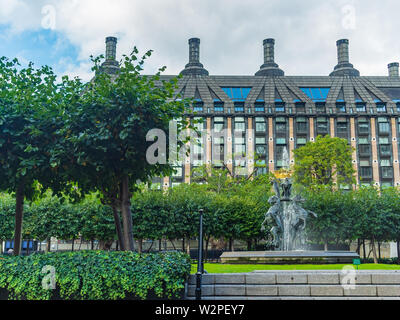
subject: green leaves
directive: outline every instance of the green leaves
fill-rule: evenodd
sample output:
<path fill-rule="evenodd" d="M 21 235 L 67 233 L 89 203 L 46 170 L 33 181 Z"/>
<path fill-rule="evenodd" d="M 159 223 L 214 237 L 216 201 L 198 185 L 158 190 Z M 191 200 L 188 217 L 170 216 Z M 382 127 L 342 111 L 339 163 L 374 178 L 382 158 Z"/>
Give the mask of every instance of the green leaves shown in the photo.
<path fill-rule="evenodd" d="M 145 254 L 141 255 L 130 252 L 79 251 L 79 252 L 36 254 L 25 257 L 17 257 L 0 260 L 0 290 L 4 289 L 8 291 L 11 299 L 48 300 L 54 298 L 57 293 L 62 299 L 91 300 L 112 300 L 128 298 L 132 299 L 177 298 L 181 297 L 186 279 L 190 272 L 190 260 L 188 256 L 177 252 L 154 254 Z M 44 290 L 41 285 L 44 275 L 40 272 L 45 265 L 55 267 L 56 276 L 56 290 Z"/>
<path fill-rule="evenodd" d="M 295 160 L 295 168 L 294 178 L 297 183 L 306 187 L 315 189 L 321 186 L 338 186 L 342 184 L 351 185 L 355 183 L 354 172 L 352 164 L 352 155 L 353 149 L 348 143 L 346 139 L 336 138 L 318 136 L 314 142 L 309 142 L 303 147 L 294 150 Z"/>

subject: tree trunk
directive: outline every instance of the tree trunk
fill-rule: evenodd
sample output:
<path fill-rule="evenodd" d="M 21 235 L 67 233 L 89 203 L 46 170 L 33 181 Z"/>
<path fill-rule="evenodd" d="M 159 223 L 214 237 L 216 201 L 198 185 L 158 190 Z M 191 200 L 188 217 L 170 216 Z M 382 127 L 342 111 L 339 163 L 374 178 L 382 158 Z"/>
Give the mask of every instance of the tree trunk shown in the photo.
<path fill-rule="evenodd" d="M 397 242 L 397 263 L 400 264 L 400 239 L 398 239 Z"/>
<path fill-rule="evenodd" d="M 231 237 L 229 240 L 229 251 L 234 251 L 233 244 L 233 240 Z"/>
<path fill-rule="evenodd" d="M 74 252 L 74 248 L 75 240 L 73 237 L 72 241 L 72 245 L 71 248 L 72 252 Z"/>
<path fill-rule="evenodd" d="M 143 239 L 139 239 L 137 240 L 138 242 L 138 252 L 140 255 L 143 251 Z"/>
<path fill-rule="evenodd" d="M 206 237 L 205 242 L 205 248 L 204 261 L 207 261 L 208 257 L 208 249 L 210 237 Z"/>
<path fill-rule="evenodd" d="M 363 250 L 363 254 L 365 260 L 366 258 L 366 252 L 365 239 L 362 240 Z"/>
<path fill-rule="evenodd" d="M 361 243 L 360 239 L 358 237 L 357 242 L 357 249 L 356 250 L 357 254 L 359 254 L 360 256 Z"/>
<path fill-rule="evenodd" d="M 27 250 L 26 248 L 27 252 L 27 256 L 28 255 L 30 254 L 30 250 L 29 245 L 30 247 L 30 239 L 28 239 L 27 242 Z"/>
<path fill-rule="evenodd" d="M 185 240 L 183 237 L 182 242 L 182 250 L 184 253 L 185 249 Z"/>
<path fill-rule="evenodd" d="M 49 237 L 46 241 L 46 252 L 50 252 L 51 250 L 51 237 Z"/>
<path fill-rule="evenodd" d="M 15 219 L 14 246 L 13 251 L 15 256 L 19 256 L 21 252 L 22 233 L 23 215 L 24 193 L 24 183 L 20 183 L 20 184 L 17 189 L 16 194 L 16 204 Z"/>
<path fill-rule="evenodd" d="M 324 245 L 324 251 L 328 251 L 328 242 L 325 242 Z"/>
<path fill-rule="evenodd" d="M 377 258 L 377 254 L 375 245 L 375 241 L 374 237 L 372 237 L 371 242 L 373 256 L 374 264 L 377 264 L 378 262 Z"/>
<path fill-rule="evenodd" d="M 173 240 L 170 239 L 170 241 L 175 251 L 176 251 L 176 247 L 173 241 Z"/>
<path fill-rule="evenodd" d="M 159 252 L 163 251 L 162 250 L 162 239 L 159 239 Z"/>
<path fill-rule="evenodd" d="M 91 240 L 91 250 L 94 250 L 94 240 Z"/>
<path fill-rule="evenodd" d="M 112 208 L 113 213 L 114 217 L 114 221 L 116 229 L 117 236 L 118 238 L 118 242 L 120 245 L 121 251 L 125 251 L 124 243 L 123 238 L 122 230 L 121 225 L 121 221 L 120 216 L 117 209 L 115 205 L 113 205 Z"/>
<path fill-rule="evenodd" d="M 122 210 L 123 230 L 124 242 L 125 250 L 134 251 L 133 228 L 132 222 L 131 205 L 129 187 L 129 179 L 126 175 L 123 179 L 121 186 L 122 186 Z"/>
<path fill-rule="evenodd" d="M 251 251 L 252 241 L 253 240 L 248 240 L 247 243 L 247 250 L 250 251 Z"/>
<path fill-rule="evenodd" d="M 378 241 L 378 256 L 380 260 L 381 258 L 381 243 L 382 242 Z"/>

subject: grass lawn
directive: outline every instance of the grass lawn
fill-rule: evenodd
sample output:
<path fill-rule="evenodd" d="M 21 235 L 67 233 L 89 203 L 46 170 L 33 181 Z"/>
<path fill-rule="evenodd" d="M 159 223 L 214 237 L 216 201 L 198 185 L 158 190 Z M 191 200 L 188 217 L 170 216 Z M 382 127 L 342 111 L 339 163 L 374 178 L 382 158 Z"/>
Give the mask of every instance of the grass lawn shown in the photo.
<path fill-rule="evenodd" d="M 254 264 L 231 264 L 209 263 L 204 263 L 204 269 L 209 273 L 234 273 L 251 272 L 257 270 L 340 270 L 347 264 L 330 264 L 316 265 L 312 264 L 294 265 L 276 265 Z M 400 270 L 400 265 L 380 264 L 361 264 L 358 269 L 361 270 Z M 191 270 L 192 274 L 196 273 L 197 269 L 197 265 L 193 264 Z"/>

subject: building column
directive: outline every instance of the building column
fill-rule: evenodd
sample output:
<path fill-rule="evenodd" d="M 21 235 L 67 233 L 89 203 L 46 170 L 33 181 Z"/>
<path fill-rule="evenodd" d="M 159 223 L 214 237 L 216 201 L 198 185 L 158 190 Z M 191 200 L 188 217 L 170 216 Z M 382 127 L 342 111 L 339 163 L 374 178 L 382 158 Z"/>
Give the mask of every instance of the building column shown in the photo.
<path fill-rule="evenodd" d="M 268 118 L 268 132 L 269 130 L 268 139 L 268 150 L 269 161 L 268 165 L 269 169 L 269 172 L 273 173 L 274 171 L 275 166 L 274 165 L 274 137 L 273 122 L 273 118 L 269 117 L 271 118 Z"/>
<path fill-rule="evenodd" d="M 315 141 L 315 137 L 314 124 L 314 118 L 309 118 L 309 133 L 310 141 L 313 142 Z"/>
<path fill-rule="evenodd" d="M 398 144 L 397 123 L 396 118 L 391 118 L 392 132 L 392 144 L 393 164 L 394 184 L 394 186 L 400 186 L 400 172 L 399 163 Z"/>
<path fill-rule="evenodd" d="M 185 154 L 185 161 L 184 165 L 185 167 L 184 172 L 185 176 L 184 178 L 184 182 L 190 184 L 191 178 L 191 154 L 190 151 L 188 155 Z M 188 141 L 185 145 L 187 149 L 185 150 L 190 150 L 190 141 Z M 190 138 L 190 130 L 191 129 L 187 128 L 187 134 Z M 190 118 L 187 118 L 187 120 L 190 124 Z"/>
<path fill-rule="evenodd" d="M 293 152 L 295 148 L 294 133 L 294 118 L 289 118 L 289 149 L 290 161 L 290 165 L 293 164 L 294 164 L 294 156 Z"/>
<path fill-rule="evenodd" d="M 334 118 L 330 118 L 330 135 L 332 138 L 335 137 L 335 120 Z"/>
<path fill-rule="evenodd" d="M 253 118 L 249 117 L 248 120 L 247 139 L 247 148 L 246 152 L 247 156 L 247 165 L 248 175 L 252 175 L 254 170 L 254 160 L 255 156 L 254 151 L 254 137 L 253 122 Z"/>
<path fill-rule="evenodd" d="M 353 169 L 355 170 L 356 180 L 356 185 L 352 188 L 355 189 L 359 182 L 358 166 L 357 157 L 357 143 L 355 125 L 355 118 L 351 117 L 353 118 L 350 118 L 350 129 L 351 141 L 351 145 L 354 149 L 352 153 L 352 159 Z"/>
<path fill-rule="evenodd" d="M 227 119 L 227 140 L 226 147 L 227 145 L 226 156 L 226 163 L 227 167 L 232 174 L 233 174 L 233 162 L 232 157 L 233 153 L 232 146 L 233 148 L 232 139 L 232 119 L 233 118 L 229 117 Z"/>
<path fill-rule="evenodd" d="M 212 146 L 211 127 L 211 119 L 209 116 L 206 120 L 206 144 L 205 153 L 206 151 L 206 163 L 207 169 L 211 169 L 212 163 Z"/>
<path fill-rule="evenodd" d="M 379 186 L 380 184 L 379 171 L 378 157 L 377 142 L 376 131 L 375 118 L 371 118 L 370 120 L 371 130 L 371 136 L 372 156 L 372 160 L 373 178 L 375 185 Z"/>
<path fill-rule="evenodd" d="M 169 190 L 168 189 L 170 185 L 170 179 L 169 177 L 165 177 L 162 179 L 163 183 L 162 181 L 163 186 L 161 187 L 165 190 Z"/>

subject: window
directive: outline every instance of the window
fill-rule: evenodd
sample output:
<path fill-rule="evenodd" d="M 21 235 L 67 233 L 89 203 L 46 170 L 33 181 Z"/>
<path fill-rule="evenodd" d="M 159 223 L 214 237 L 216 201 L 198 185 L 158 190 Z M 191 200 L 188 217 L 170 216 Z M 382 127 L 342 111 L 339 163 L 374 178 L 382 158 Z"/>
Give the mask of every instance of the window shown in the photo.
<path fill-rule="evenodd" d="M 337 123 L 337 130 L 338 134 L 347 134 L 348 130 L 347 123 L 341 122 L 339 123 Z"/>
<path fill-rule="evenodd" d="M 258 144 L 266 144 L 266 138 L 264 137 L 256 137 L 255 139 L 255 143 Z"/>
<path fill-rule="evenodd" d="M 383 167 L 381 168 L 382 178 L 385 179 L 391 179 L 393 176 L 393 168 L 388 166 L 387 167 Z"/>
<path fill-rule="evenodd" d="M 306 138 L 297 138 L 297 147 L 300 147 L 306 144 L 307 141 Z"/>
<path fill-rule="evenodd" d="M 276 144 L 279 145 L 286 144 L 286 138 L 276 138 Z"/>
<path fill-rule="evenodd" d="M 265 106 L 264 102 L 255 102 L 254 108 L 255 106 L 255 112 L 265 112 Z"/>
<path fill-rule="evenodd" d="M 215 137 L 214 140 L 214 144 L 224 144 L 224 137 Z"/>
<path fill-rule="evenodd" d="M 174 170 L 177 172 L 173 173 L 173 177 L 182 177 L 182 171 L 183 173 L 182 167 L 174 167 Z"/>
<path fill-rule="evenodd" d="M 345 113 L 346 111 L 346 107 L 345 103 L 336 103 L 337 112 L 340 113 Z"/>
<path fill-rule="evenodd" d="M 244 103 L 240 102 L 235 102 L 234 105 L 235 112 L 244 112 Z"/>
<path fill-rule="evenodd" d="M 316 106 L 316 112 L 319 113 L 324 113 L 326 112 L 325 103 L 317 103 L 315 104 Z"/>
<path fill-rule="evenodd" d="M 305 103 L 303 102 L 296 102 L 295 104 L 295 108 L 297 112 L 305 112 Z"/>
<path fill-rule="evenodd" d="M 388 134 L 390 130 L 390 127 L 388 122 L 379 122 L 378 125 L 379 133 L 382 134 Z"/>
<path fill-rule="evenodd" d="M 224 118 L 222 117 L 214 117 L 214 131 L 219 132 L 221 132 L 224 128 Z"/>
<path fill-rule="evenodd" d="M 370 155 L 371 149 L 370 150 L 370 145 L 368 144 L 360 144 L 359 147 L 359 153 L 363 155 Z"/>
<path fill-rule="evenodd" d="M 222 87 L 222 90 L 227 94 L 230 99 L 238 101 L 244 101 L 247 97 L 251 89 L 250 87 Z"/>
<path fill-rule="evenodd" d="M 386 112 L 386 105 L 381 103 L 377 104 L 376 105 L 377 112 Z"/>
<path fill-rule="evenodd" d="M 214 102 L 214 111 L 217 112 L 223 112 L 224 110 L 224 103 L 222 102 Z"/>
<path fill-rule="evenodd" d="M 369 139 L 366 137 L 359 137 L 358 139 L 358 143 L 361 144 L 369 144 Z"/>
<path fill-rule="evenodd" d="M 203 110 L 203 106 L 202 102 L 200 105 L 200 103 L 196 103 L 194 106 L 193 110 L 196 112 L 202 112 Z"/>
<path fill-rule="evenodd" d="M 387 137 L 379 137 L 379 144 L 389 144 L 389 138 Z"/>
<path fill-rule="evenodd" d="M 388 159 L 381 159 L 380 164 L 381 167 L 389 167 L 390 165 L 390 160 Z"/>
<path fill-rule="evenodd" d="M 381 145 L 379 146 L 380 150 L 380 155 L 383 156 L 390 156 L 391 154 L 391 145 L 387 145 L 389 144 L 385 145 Z"/>
<path fill-rule="evenodd" d="M 369 134 L 369 123 L 367 122 L 359 122 L 358 125 L 358 130 L 359 134 Z"/>
<path fill-rule="evenodd" d="M 266 123 L 264 118 L 260 117 L 256 117 L 255 120 L 255 128 L 256 132 L 265 132 L 266 130 Z"/>
<path fill-rule="evenodd" d="M 279 133 L 286 133 L 286 123 L 276 123 L 276 132 Z"/>
<path fill-rule="evenodd" d="M 245 143 L 245 139 L 242 137 L 235 137 L 235 144 L 243 144 Z"/>
<path fill-rule="evenodd" d="M 360 167 L 369 167 L 370 165 L 370 160 L 368 159 L 360 159 Z"/>
<path fill-rule="evenodd" d="M 285 104 L 280 102 L 276 102 L 275 104 L 275 108 L 276 112 L 284 112 L 285 110 Z"/>
<path fill-rule="evenodd" d="M 203 146 L 199 144 L 194 144 L 193 147 L 193 153 L 196 154 L 203 154 L 204 150 Z"/>
<path fill-rule="evenodd" d="M 256 145 L 256 154 L 260 156 L 264 156 L 266 155 L 267 147 L 264 145 Z"/>
<path fill-rule="evenodd" d="M 328 132 L 328 123 L 326 119 L 327 118 L 317 118 L 317 125 L 316 123 L 317 129 L 317 134 L 327 134 Z"/>
<path fill-rule="evenodd" d="M 235 144 L 235 150 L 234 152 L 238 154 L 238 153 L 243 154 L 246 152 L 245 145 L 241 144 Z"/>
<path fill-rule="evenodd" d="M 372 176 L 372 168 L 370 167 L 360 167 L 360 176 L 364 178 L 371 178 Z"/>
<path fill-rule="evenodd" d="M 245 125 L 244 118 L 242 117 L 237 117 L 235 118 L 234 129 L 237 131 L 245 131 L 246 127 Z"/>
<path fill-rule="evenodd" d="M 303 117 L 301 117 L 296 119 L 296 132 L 299 133 L 307 133 L 307 120 Z"/>
<path fill-rule="evenodd" d="M 329 92 L 330 88 L 320 87 L 315 87 L 307 88 L 304 87 L 300 88 L 311 100 L 316 101 L 325 101 Z"/>
<path fill-rule="evenodd" d="M 356 104 L 356 111 L 359 112 L 366 112 L 366 104 L 364 103 L 359 103 L 361 102 L 357 103 Z"/>

